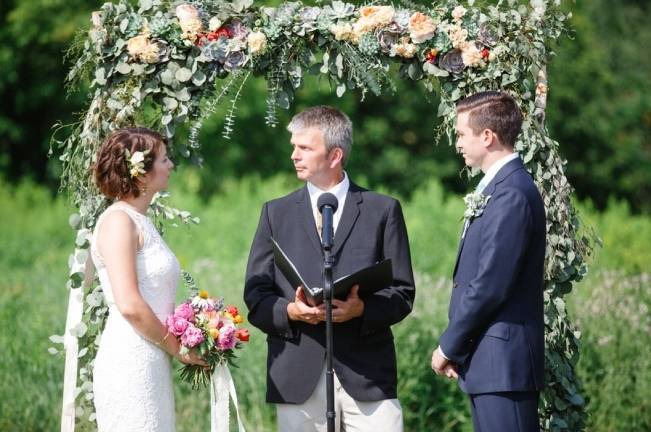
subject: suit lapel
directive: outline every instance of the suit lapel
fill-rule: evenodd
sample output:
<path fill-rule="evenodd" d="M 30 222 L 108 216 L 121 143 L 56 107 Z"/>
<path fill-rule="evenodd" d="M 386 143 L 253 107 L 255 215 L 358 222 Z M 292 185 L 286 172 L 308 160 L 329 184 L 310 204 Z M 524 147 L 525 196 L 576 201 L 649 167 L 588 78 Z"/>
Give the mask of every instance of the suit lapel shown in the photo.
<path fill-rule="evenodd" d="M 346 197 L 344 208 L 335 234 L 332 255 L 336 255 L 348 237 L 360 213 L 359 205 L 362 200 L 362 195 L 358 186 L 351 182 Z"/>
<path fill-rule="evenodd" d="M 524 166 L 520 157 L 510 161 L 499 170 L 495 176 L 484 189 L 483 195 L 493 195 L 498 184 L 502 182 L 506 178 L 515 171 L 519 169 L 524 169 Z M 467 229 L 465 235 L 461 238 L 458 250 L 455 266 L 453 273 L 453 277 L 455 276 L 457 271 L 461 254 L 467 233 Z M 474 219 L 469 222 L 468 230 L 474 220 Z"/>
<path fill-rule="evenodd" d="M 464 243 L 467 232 L 467 230 L 465 227 L 466 222 L 464 218 L 464 224 L 462 230 L 462 236 L 459 243 L 455 265 L 453 273 L 453 278 L 456 274 L 459 262 L 459 260 Z M 463 232 L 466 231 L 465 233 Z"/>
<path fill-rule="evenodd" d="M 296 214 L 299 215 L 300 223 L 301 226 L 313 247 L 321 254 L 322 253 L 321 242 L 316 227 L 316 225 L 307 187 L 304 187 L 302 191 L 298 194 L 298 198 L 296 202 L 297 208 Z"/>

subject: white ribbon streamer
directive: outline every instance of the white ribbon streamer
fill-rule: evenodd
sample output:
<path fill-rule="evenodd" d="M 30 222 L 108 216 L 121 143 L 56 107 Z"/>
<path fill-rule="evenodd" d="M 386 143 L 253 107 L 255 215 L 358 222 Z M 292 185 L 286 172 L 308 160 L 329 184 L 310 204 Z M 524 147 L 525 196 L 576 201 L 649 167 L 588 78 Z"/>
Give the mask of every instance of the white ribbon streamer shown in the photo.
<path fill-rule="evenodd" d="M 211 432 L 229 432 L 230 409 L 229 404 L 229 397 L 233 400 L 238 422 L 238 428 L 239 432 L 245 432 L 244 426 L 241 420 L 236 392 L 233 379 L 229 370 L 226 365 L 221 364 L 216 367 L 211 379 Z"/>
<path fill-rule="evenodd" d="M 94 273 L 94 267 L 91 260 L 89 250 L 85 251 L 87 252 L 85 261 L 79 262 L 75 260 L 71 263 L 70 274 L 84 271 L 84 280 L 80 288 L 74 288 L 70 289 L 64 338 L 65 357 L 65 361 L 61 418 L 61 432 L 74 432 L 75 428 L 75 392 L 77 380 L 78 362 L 78 338 L 72 331 L 78 326 L 82 319 L 83 313 L 83 297 L 84 289 L 92 280 Z M 78 257 L 79 248 L 73 256 Z"/>

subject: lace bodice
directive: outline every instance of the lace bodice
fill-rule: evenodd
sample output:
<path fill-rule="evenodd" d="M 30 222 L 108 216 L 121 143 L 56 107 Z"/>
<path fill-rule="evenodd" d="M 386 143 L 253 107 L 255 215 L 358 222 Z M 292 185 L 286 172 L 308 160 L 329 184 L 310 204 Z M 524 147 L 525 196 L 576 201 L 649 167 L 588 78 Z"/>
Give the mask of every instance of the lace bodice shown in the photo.
<path fill-rule="evenodd" d="M 116 203 L 107 209 L 98 219 L 91 243 L 91 255 L 98 274 L 106 301 L 109 306 L 109 314 L 101 339 L 93 370 L 93 392 L 99 432 L 173 432 L 175 428 L 174 395 L 172 384 L 172 372 L 170 355 L 143 337 L 121 314 L 115 304 L 115 298 L 104 262 L 97 244 L 99 230 L 107 215 L 118 210 L 127 214 L 135 224 L 142 239 L 142 245 L 136 255 L 136 266 L 138 285 L 141 295 L 162 322 L 173 312 L 176 291 L 180 270 L 178 261 L 161 237 L 151 220 L 126 204 Z"/>
<path fill-rule="evenodd" d="M 136 254 L 136 265 L 138 281 L 138 286 L 142 296 L 162 321 L 173 312 L 176 293 L 176 287 L 179 279 L 180 269 L 178 261 L 164 241 L 149 218 L 128 205 L 121 203 L 115 203 L 106 210 L 99 218 L 92 236 L 91 251 L 93 261 L 97 270 L 107 304 L 113 309 L 115 302 L 107 271 L 97 245 L 97 237 L 99 229 L 106 216 L 115 211 L 123 211 L 132 219 L 142 237 L 142 246 Z"/>

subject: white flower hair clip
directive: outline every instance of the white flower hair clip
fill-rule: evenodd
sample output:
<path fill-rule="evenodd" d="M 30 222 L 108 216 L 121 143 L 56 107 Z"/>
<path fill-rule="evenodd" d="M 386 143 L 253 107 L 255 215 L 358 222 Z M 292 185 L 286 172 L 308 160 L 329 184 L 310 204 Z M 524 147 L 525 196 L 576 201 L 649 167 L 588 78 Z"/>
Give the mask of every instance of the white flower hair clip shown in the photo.
<path fill-rule="evenodd" d="M 128 169 L 132 178 L 136 178 L 140 175 L 144 175 L 146 173 L 145 168 L 145 158 L 150 152 L 150 150 L 140 151 L 135 151 L 132 155 L 129 150 L 125 148 L 125 152 L 127 164 Z"/>

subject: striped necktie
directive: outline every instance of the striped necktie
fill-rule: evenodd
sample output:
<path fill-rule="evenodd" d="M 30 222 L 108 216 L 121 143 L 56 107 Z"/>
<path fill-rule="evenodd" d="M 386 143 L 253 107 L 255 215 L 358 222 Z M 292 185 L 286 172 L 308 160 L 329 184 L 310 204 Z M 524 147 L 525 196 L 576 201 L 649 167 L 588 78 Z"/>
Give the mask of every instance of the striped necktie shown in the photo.
<path fill-rule="evenodd" d="M 322 229 L 323 225 L 322 216 L 321 212 L 317 211 L 316 216 L 316 224 L 317 232 L 319 236 L 320 239 L 322 235 Z"/>

